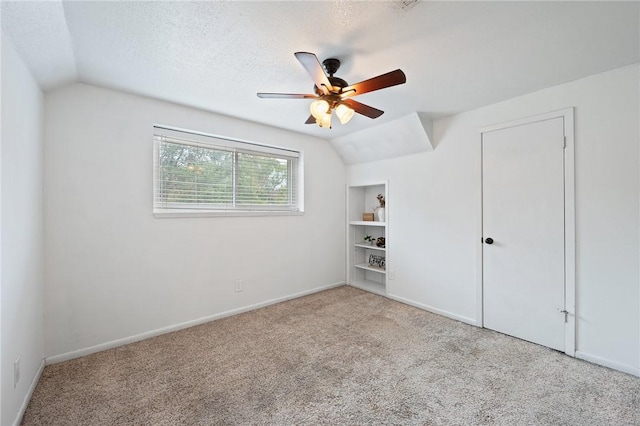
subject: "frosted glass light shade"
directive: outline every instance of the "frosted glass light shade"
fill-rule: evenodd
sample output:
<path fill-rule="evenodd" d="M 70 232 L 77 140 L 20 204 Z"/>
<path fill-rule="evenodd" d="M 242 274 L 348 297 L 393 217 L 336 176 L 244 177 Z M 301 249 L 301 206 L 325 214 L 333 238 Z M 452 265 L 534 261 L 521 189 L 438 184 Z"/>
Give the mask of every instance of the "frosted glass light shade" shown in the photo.
<path fill-rule="evenodd" d="M 328 102 L 324 100 L 315 100 L 310 105 L 310 110 L 313 117 L 317 120 L 321 120 L 324 115 L 328 112 L 330 107 Z"/>
<path fill-rule="evenodd" d="M 325 128 L 330 128 L 331 126 L 331 112 L 329 111 L 328 113 L 324 114 L 321 118 L 316 121 L 319 126 Z"/>
<path fill-rule="evenodd" d="M 344 104 L 339 104 L 335 109 L 336 114 L 340 120 L 341 124 L 345 124 L 348 123 L 353 116 L 355 111 L 351 108 Z"/>

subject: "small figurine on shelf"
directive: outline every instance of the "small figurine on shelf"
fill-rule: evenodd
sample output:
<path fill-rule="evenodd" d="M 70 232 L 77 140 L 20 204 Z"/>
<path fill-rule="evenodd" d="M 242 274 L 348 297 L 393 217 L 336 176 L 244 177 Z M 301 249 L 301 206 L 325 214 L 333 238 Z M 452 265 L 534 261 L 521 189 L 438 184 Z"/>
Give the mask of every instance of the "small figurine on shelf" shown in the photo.
<path fill-rule="evenodd" d="M 378 194 L 377 197 L 378 203 L 379 201 L 379 206 L 377 206 L 373 208 L 375 213 L 377 213 L 378 221 L 383 222 L 385 221 L 385 208 L 386 202 L 384 197 L 382 194 Z"/>
<path fill-rule="evenodd" d="M 376 242 L 376 238 L 371 236 L 372 235 L 367 235 L 364 237 L 364 241 L 369 243 L 372 247 L 375 242 Z"/>
<path fill-rule="evenodd" d="M 385 238 L 383 237 L 378 237 L 376 241 L 376 246 L 381 248 L 385 248 Z"/>

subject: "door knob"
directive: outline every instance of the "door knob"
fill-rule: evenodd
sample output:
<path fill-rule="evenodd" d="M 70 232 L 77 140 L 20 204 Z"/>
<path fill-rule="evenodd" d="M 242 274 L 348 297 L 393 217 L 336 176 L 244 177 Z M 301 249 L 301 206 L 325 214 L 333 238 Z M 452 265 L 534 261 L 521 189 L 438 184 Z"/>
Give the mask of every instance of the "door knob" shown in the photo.
<path fill-rule="evenodd" d="M 486 238 L 485 241 L 485 243 L 490 245 L 493 244 L 494 240 L 493 239 L 489 237 L 490 238 Z"/>

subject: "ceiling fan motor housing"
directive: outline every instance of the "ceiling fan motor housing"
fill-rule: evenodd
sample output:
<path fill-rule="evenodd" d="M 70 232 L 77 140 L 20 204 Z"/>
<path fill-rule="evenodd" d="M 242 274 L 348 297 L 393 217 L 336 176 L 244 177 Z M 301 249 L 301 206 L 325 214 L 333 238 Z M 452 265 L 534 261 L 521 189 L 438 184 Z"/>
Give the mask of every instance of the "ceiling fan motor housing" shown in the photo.
<path fill-rule="evenodd" d="M 329 76 L 333 76 L 337 71 L 340 67 L 341 64 L 339 59 L 334 58 L 327 58 L 329 59 L 325 59 L 322 63 Z"/>
<path fill-rule="evenodd" d="M 335 77 L 328 77 L 329 81 L 334 89 L 333 92 L 335 94 L 340 93 L 341 89 L 348 86 L 348 84 L 345 80 Z M 324 95 L 324 92 L 321 90 L 315 85 L 314 86 L 314 90 L 316 94 L 320 96 Z"/>
<path fill-rule="evenodd" d="M 327 77 L 332 87 L 334 88 L 333 93 L 339 93 L 341 89 L 348 86 L 348 83 L 344 80 L 340 78 L 333 76 L 340 66 L 340 60 L 333 58 L 327 58 L 322 63 L 329 77 Z M 314 86 L 314 91 L 317 95 L 322 96 L 324 95 L 324 91 L 319 89 L 315 84 Z"/>

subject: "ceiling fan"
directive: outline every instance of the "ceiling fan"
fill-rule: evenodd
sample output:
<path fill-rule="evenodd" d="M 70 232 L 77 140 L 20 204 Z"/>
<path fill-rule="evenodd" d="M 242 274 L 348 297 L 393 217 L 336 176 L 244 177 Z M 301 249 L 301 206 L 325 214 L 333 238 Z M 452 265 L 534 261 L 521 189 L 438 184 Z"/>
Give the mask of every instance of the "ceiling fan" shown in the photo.
<path fill-rule="evenodd" d="M 304 124 L 317 124 L 321 127 L 331 127 L 331 114 L 334 109 L 341 123 L 346 124 L 353 116 L 355 112 L 373 119 L 382 115 L 384 111 L 375 108 L 356 101 L 350 98 L 355 96 L 393 86 L 405 83 L 406 77 L 403 71 L 399 69 L 350 85 L 344 80 L 334 76 L 340 66 L 340 60 L 333 58 L 325 59 L 321 65 L 315 54 L 307 52 L 296 52 L 295 56 L 309 74 L 314 82 L 314 94 L 264 93 L 256 93 L 259 98 L 288 99 L 314 99 L 310 106 L 311 114 Z"/>

